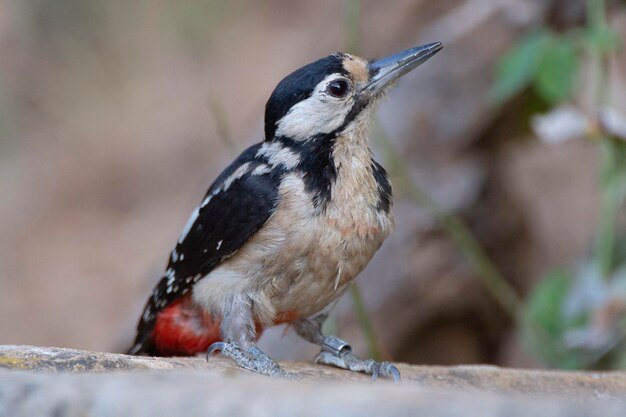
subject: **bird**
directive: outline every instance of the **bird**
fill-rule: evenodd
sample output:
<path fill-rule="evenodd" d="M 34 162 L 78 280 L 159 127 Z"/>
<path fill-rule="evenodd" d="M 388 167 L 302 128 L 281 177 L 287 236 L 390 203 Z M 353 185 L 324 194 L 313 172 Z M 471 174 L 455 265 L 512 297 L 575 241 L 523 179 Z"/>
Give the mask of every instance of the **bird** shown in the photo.
<path fill-rule="evenodd" d="M 359 358 L 348 343 L 335 336 L 322 334 L 322 326 L 332 308 L 394 229 L 391 183 L 384 168 L 374 160 L 367 134 L 372 112 L 390 87 L 401 77 L 429 59 L 443 48 L 440 41 L 405 50 L 385 58 L 368 60 L 348 53 L 334 53 L 295 70 L 279 82 L 265 105 L 264 140 L 247 148 L 217 177 L 191 215 L 170 254 L 165 272 L 149 297 L 138 323 L 135 340 L 128 353 L 134 355 L 175 356 L 210 355 L 219 352 L 242 368 L 268 376 L 285 376 L 289 374 L 258 347 L 257 341 L 264 329 L 287 322 L 299 336 L 321 348 L 314 362 L 357 372 L 400 379 L 400 373 L 394 364 Z"/>

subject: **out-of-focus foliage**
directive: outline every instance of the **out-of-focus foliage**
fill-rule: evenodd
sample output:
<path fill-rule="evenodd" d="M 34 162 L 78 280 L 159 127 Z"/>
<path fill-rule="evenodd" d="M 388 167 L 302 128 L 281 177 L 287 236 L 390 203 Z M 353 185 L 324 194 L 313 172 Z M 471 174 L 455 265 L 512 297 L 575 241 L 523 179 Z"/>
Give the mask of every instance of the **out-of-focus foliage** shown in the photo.
<path fill-rule="evenodd" d="M 575 137 L 586 137 L 598 145 L 601 164 L 599 178 L 601 191 L 600 210 L 595 248 L 588 257 L 581 257 L 574 267 L 566 267 L 548 274 L 535 287 L 526 301 L 521 329 L 522 338 L 529 350 L 550 366 L 564 368 L 616 368 L 626 366 L 626 257 L 623 250 L 626 244 L 620 231 L 626 193 L 626 142 L 601 122 L 609 112 L 620 120 L 626 120 L 619 110 L 611 108 L 607 93 L 610 89 L 608 59 L 622 46 L 617 36 L 607 23 L 604 0 L 589 0 L 587 4 L 587 23 L 585 27 L 558 33 L 546 28 L 537 29 L 525 37 L 503 57 L 497 69 L 497 80 L 491 92 L 491 97 L 502 104 L 525 89 L 532 88 L 540 98 L 554 108 L 544 116 L 533 116 L 533 127 L 537 135 L 547 143 L 559 143 Z M 581 105 L 584 92 L 581 76 L 583 64 L 595 65 L 597 71 L 590 108 Z"/>
<path fill-rule="evenodd" d="M 536 73 L 541 56 L 543 45 L 545 41 L 545 32 L 541 31 L 531 33 L 518 43 L 515 47 L 508 51 L 500 61 L 496 71 L 496 82 L 491 92 L 491 96 L 499 102 L 504 102 L 517 94 L 531 83 Z"/>
<path fill-rule="evenodd" d="M 504 102 L 530 85 L 546 101 L 551 104 L 557 103 L 566 99 L 573 93 L 578 65 L 577 44 L 569 37 L 561 37 L 547 30 L 537 30 L 524 38 L 502 58 L 497 69 L 497 81 L 491 93 L 492 97 L 499 102 Z"/>
<path fill-rule="evenodd" d="M 535 84 L 538 93 L 547 101 L 552 104 L 557 103 L 568 98 L 572 93 L 578 67 L 578 58 L 576 54 L 575 47 L 567 38 L 562 38 L 554 36 L 549 36 L 543 44 L 544 48 L 542 56 L 537 69 Z"/>
<path fill-rule="evenodd" d="M 565 33 L 556 33 L 546 28 L 536 29 L 521 39 L 518 44 L 508 51 L 500 61 L 496 71 L 496 81 L 490 94 L 493 99 L 500 103 L 507 101 L 530 85 L 541 98 L 551 105 L 559 103 L 571 98 L 577 86 L 577 78 L 581 63 L 582 54 L 586 51 L 593 51 L 597 53 L 612 53 L 619 45 L 619 40 L 616 34 L 608 26 L 594 27 L 575 30 Z"/>
<path fill-rule="evenodd" d="M 548 275 L 535 287 L 528 300 L 523 334 L 526 345 L 532 352 L 550 365 L 568 369 L 603 367 L 604 368 L 618 368 L 626 364 L 626 352 L 624 342 L 626 326 L 626 267 L 621 267 L 609 280 L 605 280 L 597 263 L 587 261 L 572 269 L 555 272 Z"/>

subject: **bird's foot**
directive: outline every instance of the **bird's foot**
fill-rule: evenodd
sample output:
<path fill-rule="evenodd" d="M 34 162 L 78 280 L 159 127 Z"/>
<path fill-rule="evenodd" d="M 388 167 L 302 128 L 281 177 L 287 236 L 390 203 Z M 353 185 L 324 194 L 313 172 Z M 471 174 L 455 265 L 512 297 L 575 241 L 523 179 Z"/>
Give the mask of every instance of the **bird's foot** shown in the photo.
<path fill-rule="evenodd" d="M 264 375 L 275 377 L 294 378 L 294 375 L 285 371 L 272 359 L 268 356 L 260 349 L 254 345 L 246 351 L 241 348 L 236 344 L 231 342 L 216 342 L 211 345 L 207 352 L 207 361 L 211 354 L 219 350 L 221 354 L 233 360 L 239 367 Z"/>
<path fill-rule="evenodd" d="M 371 359 L 364 360 L 352 353 L 350 345 L 344 341 L 334 336 L 328 336 L 324 338 L 321 352 L 317 354 L 314 360 L 315 363 L 334 366 L 351 371 L 365 373 L 371 375 L 373 380 L 377 379 L 380 376 L 386 377 L 391 375 L 396 383 L 401 380 L 400 373 L 396 366 L 388 362 L 377 362 Z"/>

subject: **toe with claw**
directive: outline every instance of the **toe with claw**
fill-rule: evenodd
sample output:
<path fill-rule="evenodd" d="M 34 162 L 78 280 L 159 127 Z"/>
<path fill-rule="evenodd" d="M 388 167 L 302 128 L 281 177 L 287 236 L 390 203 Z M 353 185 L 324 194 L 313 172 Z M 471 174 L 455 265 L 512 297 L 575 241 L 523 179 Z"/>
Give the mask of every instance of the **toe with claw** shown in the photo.
<path fill-rule="evenodd" d="M 400 373 L 396 366 L 389 362 L 378 362 L 371 359 L 364 360 L 360 358 L 351 351 L 351 347 L 345 342 L 340 339 L 333 336 L 327 336 L 322 345 L 322 350 L 314 359 L 315 363 L 329 365 L 356 372 L 361 372 L 371 375 L 373 380 L 377 379 L 379 376 L 386 377 L 393 377 L 395 382 L 399 382 L 401 378 Z"/>
<path fill-rule="evenodd" d="M 206 356 L 208 360 L 211 355 L 219 350 L 223 355 L 231 359 L 240 367 L 264 375 L 276 377 L 291 377 L 292 375 L 280 368 L 280 366 L 260 349 L 254 345 L 247 350 L 241 349 L 237 344 L 228 342 L 216 342 L 211 345 L 208 350 Z"/>

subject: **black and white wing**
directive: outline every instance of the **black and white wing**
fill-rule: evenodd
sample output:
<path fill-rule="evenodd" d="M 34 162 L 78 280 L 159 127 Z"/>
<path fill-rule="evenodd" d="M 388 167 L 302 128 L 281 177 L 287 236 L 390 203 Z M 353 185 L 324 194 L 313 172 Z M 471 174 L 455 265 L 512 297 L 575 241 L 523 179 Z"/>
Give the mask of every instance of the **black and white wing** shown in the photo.
<path fill-rule="evenodd" d="M 260 145 L 255 145 L 243 152 L 216 180 L 209 189 L 202 202 L 193 212 L 171 254 L 165 274 L 155 288 L 145 307 L 137 328 L 135 344 L 128 353 L 141 353 L 152 331 L 157 313 L 175 300 L 189 292 L 194 284 L 218 265 L 237 251 L 264 225 L 272 213 L 277 203 L 281 170 L 268 166 L 264 159 L 258 159 L 256 155 Z"/>

